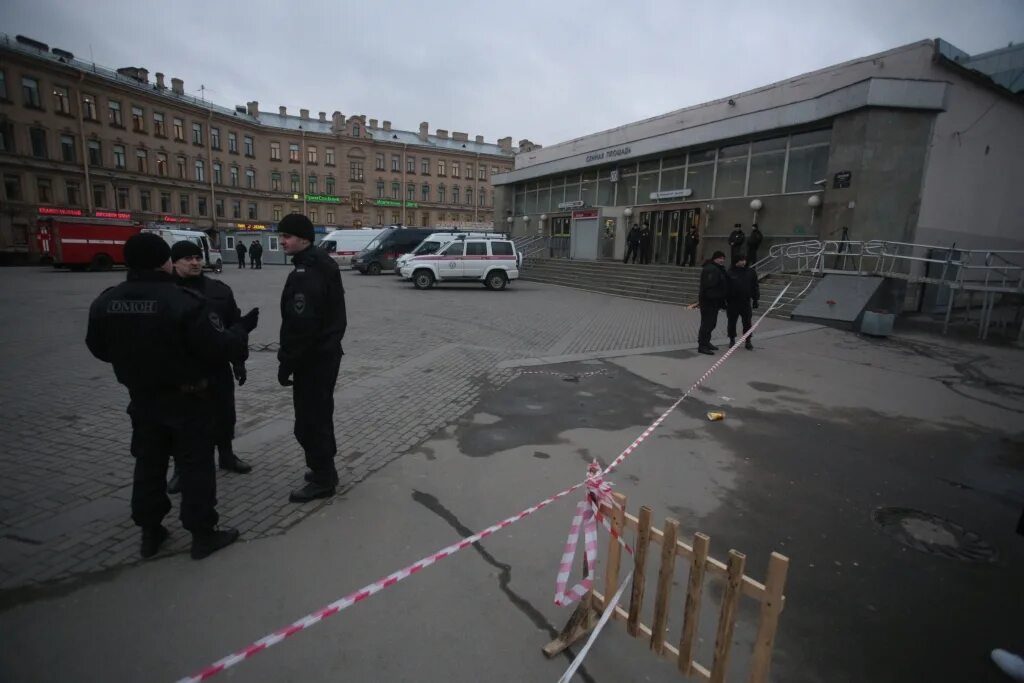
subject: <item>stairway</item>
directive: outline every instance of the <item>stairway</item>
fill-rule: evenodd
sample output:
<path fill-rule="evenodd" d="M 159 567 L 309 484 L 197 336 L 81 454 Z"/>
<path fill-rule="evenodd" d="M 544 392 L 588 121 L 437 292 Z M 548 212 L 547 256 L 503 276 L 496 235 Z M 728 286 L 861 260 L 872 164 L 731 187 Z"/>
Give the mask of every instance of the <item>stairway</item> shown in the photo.
<path fill-rule="evenodd" d="M 685 306 L 697 301 L 699 285 L 700 268 L 659 265 L 624 264 L 616 261 L 576 261 L 564 259 L 526 258 L 519 277 L 524 280 L 560 285 L 577 289 L 637 299 Z M 782 306 L 772 313 L 773 317 L 789 318 L 799 300 L 795 298 L 813 278 L 809 276 L 781 274 L 770 276 L 761 281 L 761 302 L 769 304 L 787 283 L 793 282 Z"/>

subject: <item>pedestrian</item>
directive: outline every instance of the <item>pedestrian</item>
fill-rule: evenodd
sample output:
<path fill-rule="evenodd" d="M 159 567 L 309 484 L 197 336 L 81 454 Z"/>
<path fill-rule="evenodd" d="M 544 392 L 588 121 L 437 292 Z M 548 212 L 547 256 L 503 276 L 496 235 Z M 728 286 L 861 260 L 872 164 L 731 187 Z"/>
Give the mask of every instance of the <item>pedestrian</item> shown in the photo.
<path fill-rule="evenodd" d="M 640 240 L 640 229 L 638 225 L 634 223 L 631 228 L 627 236 L 626 240 L 628 247 L 622 263 L 628 263 L 631 257 L 634 264 L 636 263 L 639 250 Z"/>
<path fill-rule="evenodd" d="M 640 260 L 641 264 L 649 264 L 651 260 L 651 231 L 648 224 L 644 223 L 641 229 L 639 246 Z"/>
<path fill-rule="evenodd" d="M 304 451 L 307 466 L 306 485 L 291 492 L 291 502 L 303 502 L 332 496 L 339 481 L 334 461 L 337 449 L 333 425 L 334 393 L 343 352 L 341 344 L 347 325 L 344 291 L 338 266 L 325 250 L 314 248 L 314 225 L 303 214 L 288 214 L 279 224 L 281 248 L 290 256 L 295 267 L 286 280 L 281 300 L 281 322 L 278 381 L 283 386 L 293 386 L 293 401 L 295 417 L 294 435 Z"/>
<path fill-rule="evenodd" d="M 741 318 L 744 335 L 750 330 L 752 323 L 752 310 L 756 310 L 759 305 L 759 287 L 758 280 L 755 270 L 749 267 L 746 257 L 741 255 L 736 261 L 728 273 L 729 281 L 727 304 L 727 332 L 730 339 L 730 347 L 735 346 L 737 333 L 736 328 L 737 318 Z M 747 337 L 745 344 L 746 350 L 753 350 L 752 335 Z"/>
<path fill-rule="evenodd" d="M 763 240 L 763 233 L 761 232 L 757 223 L 753 223 L 751 232 L 747 242 L 747 256 L 746 260 L 749 267 L 752 268 L 757 264 L 758 258 L 758 250 Z"/>
<path fill-rule="evenodd" d="M 249 256 L 250 260 L 250 268 L 254 269 L 256 268 L 257 256 L 258 244 L 257 240 L 253 240 L 250 245 L 248 251 Z"/>
<path fill-rule="evenodd" d="M 243 242 L 240 239 L 237 244 L 235 249 L 238 257 L 239 268 L 245 268 L 245 265 L 247 250 Z"/>
<path fill-rule="evenodd" d="M 254 309 L 229 328 L 197 292 L 178 286 L 172 274 L 169 245 L 154 233 L 140 233 L 129 238 L 124 245 L 124 257 L 128 270 L 126 281 L 103 292 L 90 307 L 86 345 L 96 358 L 112 364 L 117 380 L 127 387 L 130 399 L 128 411 L 132 424 L 131 453 L 135 460 L 131 505 L 133 521 L 142 529 L 141 556 L 153 557 L 169 534 L 161 522 L 172 506 L 165 490 L 169 458 L 174 458 L 181 468 L 182 494 L 180 514 L 183 527 L 192 533 L 191 558 L 201 559 L 238 539 L 238 530 L 217 527 L 216 482 L 213 458 L 212 407 L 208 392 L 208 367 L 240 358 L 247 347 L 248 334 L 258 325 L 258 309 Z"/>
<path fill-rule="evenodd" d="M 234 384 L 236 379 L 240 387 L 248 380 L 245 363 L 248 353 L 247 348 L 240 359 L 212 364 L 208 369 L 209 393 L 213 405 L 214 419 L 214 430 L 213 434 L 220 469 L 243 474 L 250 472 L 252 467 L 234 454 L 232 444 L 236 419 Z M 183 240 L 174 244 L 171 249 L 171 259 L 177 280 L 181 285 L 203 295 L 211 311 L 217 314 L 225 327 L 231 327 L 240 319 L 241 313 L 235 301 L 231 288 L 222 281 L 206 277 L 202 269 L 202 254 L 200 249 L 193 241 Z M 168 493 L 178 493 L 180 489 L 180 465 L 175 461 L 175 471 L 167 486 Z"/>
<path fill-rule="evenodd" d="M 263 248 L 262 243 L 257 240 L 253 240 L 253 246 L 256 250 L 255 257 L 255 265 L 256 269 L 262 269 L 262 260 Z"/>
<path fill-rule="evenodd" d="M 731 249 L 730 263 L 735 263 L 736 259 L 741 255 L 743 246 L 745 239 L 745 235 L 739 223 L 735 223 L 733 232 L 728 236 L 728 244 L 730 245 Z"/>
<path fill-rule="evenodd" d="M 697 248 L 700 241 L 699 234 L 696 225 L 691 225 L 687 230 L 684 240 L 684 245 L 683 266 L 695 266 Z"/>
<path fill-rule="evenodd" d="M 720 309 L 726 308 L 729 280 L 724 266 L 725 260 L 725 254 L 720 251 L 715 251 L 710 260 L 703 265 L 700 282 L 698 300 L 701 316 L 701 320 L 698 337 L 698 353 L 713 355 L 718 348 L 711 344 L 711 335 L 717 324 Z"/>

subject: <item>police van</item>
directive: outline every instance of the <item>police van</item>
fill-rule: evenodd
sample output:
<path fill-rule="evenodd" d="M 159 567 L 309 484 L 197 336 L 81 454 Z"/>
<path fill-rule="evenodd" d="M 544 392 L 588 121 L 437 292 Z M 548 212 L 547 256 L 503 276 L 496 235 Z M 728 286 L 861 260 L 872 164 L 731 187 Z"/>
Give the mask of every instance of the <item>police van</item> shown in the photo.
<path fill-rule="evenodd" d="M 450 241 L 460 237 L 489 238 L 497 233 L 479 232 L 438 232 L 430 235 L 426 238 L 412 251 L 406 254 L 400 255 L 396 261 L 395 271 L 396 275 L 401 275 L 401 267 L 412 258 L 415 256 L 423 254 L 427 255 L 434 254 L 441 246 Z M 497 235 L 504 238 L 504 234 L 497 234 Z"/>
<path fill-rule="evenodd" d="M 163 224 L 155 223 L 150 223 L 141 231 L 157 234 L 170 246 L 180 241 L 190 241 L 196 244 L 202 251 L 204 262 L 204 268 L 219 273 L 223 268 L 223 260 L 218 246 L 212 245 L 207 234 L 201 231 L 176 228 L 169 227 Z"/>
<path fill-rule="evenodd" d="M 439 282 L 479 282 L 491 290 L 503 290 L 509 281 L 518 279 L 523 255 L 515 250 L 514 241 L 504 236 L 469 236 L 461 234 L 443 244 L 436 253 L 412 256 L 402 267 L 400 273 L 403 279 L 412 281 L 416 289 L 429 289 Z"/>
<path fill-rule="evenodd" d="M 360 253 L 368 244 L 382 232 L 384 228 L 354 228 L 334 231 L 326 235 L 319 244 L 320 248 L 324 249 L 339 266 L 351 267 L 353 257 Z"/>

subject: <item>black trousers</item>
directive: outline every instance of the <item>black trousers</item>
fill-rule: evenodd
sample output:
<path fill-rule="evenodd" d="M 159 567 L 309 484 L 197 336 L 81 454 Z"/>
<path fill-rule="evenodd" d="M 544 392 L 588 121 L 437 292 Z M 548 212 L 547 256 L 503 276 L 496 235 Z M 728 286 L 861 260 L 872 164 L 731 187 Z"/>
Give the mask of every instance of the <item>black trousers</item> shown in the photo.
<path fill-rule="evenodd" d="M 333 424 L 334 402 L 334 391 L 338 376 L 342 354 L 340 348 L 335 352 L 319 353 L 308 359 L 301 368 L 294 372 L 293 401 L 295 416 L 294 435 L 304 451 L 307 466 L 313 473 L 313 482 L 321 484 L 335 484 L 339 480 L 334 461 L 337 450 Z"/>
<path fill-rule="evenodd" d="M 722 306 L 722 302 L 718 300 L 704 300 L 699 303 L 701 317 L 701 321 L 698 336 L 698 343 L 699 347 L 706 347 L 710 345 L 711 335 L 717 325 L 718 316 Z"/>
<path fill-rule="evenodd" d="M 255 266 L 258 270 L 262 268 L 262 253 L 258 253 L 255 257 Z"/>
<path fill-rule="evenodd" d="M 650 247 L 645 244 L 640 244 L 639 255 L 641 264 L 646 264 L 650 263 Z"/>
<path fill-rule="evenodd" d="M 131 452 L 135 460 L 131 505 L 133 521 L 140 527 L 158 526 L 172 507 L 166 492 L 166 479 L 169 459 L 173 457 L 178 467 L 182 485 L 181 512 L 182 527 L 194 533 L 210 530 L 218 523 L 215 469 L 213 455 L 213 424 L 211 399 L 206 395 L 193 394 L 161 397 L 134 397 L 128 409 L 132 424 Z"/>
<path fill-rule="evenodd" d="M 210 382 L 209 390 L 212 402 L 213 418 L 213 436 L 220 460 L 234 458 L 232 444 L 237 417 L 235 407 L 235 387 L 234 378 L 229 366 L 225 366 Z"/>
<path fill-rule="evenodd" d="M 736 262 L 740 255 L 745 255 L 746 248 L 741 245 L 740 247 L 732 246 L 730 252 L 730 260 L 729 265 L 730 267 Z"/>
<path fill-rule="evenodd" d="M 687 266 L 694 266 L 696 257 L 696 246 L 691 247 L 689 246 L 684 247 L 683 261 L 682 265 Z"/>
<path fill-rule="evenodd" d="M 250 267 L 255 269 L 257 261 L 257 257 L 254 255 L 250 255 Z"/>
<path fill-rule="evenodd" d="M 753 267 L 758 259 L 758 247 L 747 247 L 747 257 L 748 267 Z"/>
<path fill-rule="evenodd" d="M 637 260 L 638 254 L 638 245 L 634 243 L 629 243 L 627 249 L 626 254 L 623 260 L 624 263 L 629 262 L 631 256 L 634 264 Z"/>
<path fill-rule="evenodd" d="M 727 333 L 730 338 L 737 338 L 737 332 L 736 325 L 738 317 L 742 319 L 743 332 L 745 333 L 751 328 L 752 322 L 752 311 L 750 299 L 743 300 L 729 300 L 727 307 Z M 747 339 L 753 339 L 752 336 Z"/>
<path fill-rule="evenodd" d="M 245 254 L 243 253 L 239 255 L 239 268 L 245 268 Z"/>

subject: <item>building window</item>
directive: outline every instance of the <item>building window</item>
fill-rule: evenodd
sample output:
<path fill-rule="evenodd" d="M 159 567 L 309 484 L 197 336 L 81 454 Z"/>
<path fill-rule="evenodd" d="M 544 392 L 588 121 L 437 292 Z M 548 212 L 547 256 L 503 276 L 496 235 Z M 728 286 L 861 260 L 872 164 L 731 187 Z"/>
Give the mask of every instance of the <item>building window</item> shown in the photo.
<path fill-rule="evenodd" d="M 290 181 L 291 191 L 294 194 L 300 192 L 300 177 L 298 173 L 292 173 L 290 177 Z"/>
<path fill-rule="evenodd" d="M 474 178 L 473 177 L 473 165 L 467 163 L 466 166 L 465 178 L 470 179 Z"/>
<path fill-rule="evenodd" d="M 467 206 L 471 206 L 473 197 L 472 198 L 473 192 L 472 188 L 466 188 L 465 195 L 465 202 Z"/>
<path fill-rule="evenodd" d="M 160 197 L 160 212 L 166 214 L 171 212 L 171 196 L 169 192 L 161 192 Z"/>
<path fill-rule="evenodd" d="M 4 186 L 6 199 L 10 201 L 20 201 L 22 197 L 20 178 L 20 176 L 11 174 L 4 174 Z"/>
<path fill-rule="evenodd" d="M 46 131 L 40 128 L 30 128 L 30 134 L 31 148 L 33 157 L 43 159 L 48 159 L 46 143 Z"/>
<path fill-rule="evenodd" d="M 183 142 L 185 141 L 184 132 L 184 123 L 183 119 L 177 118 L 173 118 L 173 124 L 174 140 Z"/>
<path fill-rule="evenodd" d="M 480 165 L 478 169 L 478 180 L 482 181 L 486 180 L 486 168 L 484 165 Z"/>
<path fill-rule="evenodd" d="M 482 207 L 486 206 L 486 191 L 481 188 L 478 195 L 478 206 Z"/>
<path fill-rule="evenodd" d="M 376 215 L 376 222 L 379 226 L 384 224 L 384 210 L 377 210 Z"/>
<path fill-rule="evenodd" d="M 446 162 L 443 160 L 439 160 L 438 165 L 438 170 L 437 174 L 440 176 L 446 176 Z"/>
<path fill-rule="evenodd" d="M 121 107 L 119 102 L 110 100 L 112 101 L 108 101 L 108 121 L 111 126 L 118 127 L 123 127 Z"/>
<path fill-rule="evenodd" d="M 12 154 L 16 152 L 13 124 L 9 121 L 0 121 L 0 152 L 4 152 Z"/>
<path fill-rule="evenodd" d="M 231 187 L 238 187 L 239 179 L 239 167 L 232 165 L 229 171 L 229 179 Z"/>
<path fill-rule="evenodd" d="M 149 190 L 139 190 L 140 210 L 143 212 L 149 212 L 151 209 L 151 194 Z"/>
<path fill-rule="evenodd" d="M 213 167 L 214 181 L 215 185 L 220 185 L 223 183 L 222 174 L 222 164 L 218 161 L 219 162 L 214 162 Z"/>
<path fill-rule="evenodd" d="M 785 162 L 787 139 L 784 137 L 767 140 L 756 141 L 751 144 L 751 152 L 749 176 L 747 184 L 747 194 L 752 195 L 778 194 L 782 191 Z"/>
<path fill-rule="evenodd" d="M 354 161 L 350 163 L 350 180 L 355 181 L 364 181 L 363 163 Z"/>
<path fill-rule="evenodd" d="M 74 163 L 76 159 L 75 148 L 75 141 L 73 136 L 64 134 L 60 136 L 61 156 L 64 162 Z"/>
<path fill-rule="evenodd" d="M 400 224 L 400 213 L 397 211 L 392 211 L 391 213 L 392 223 L 390 223 L 395 225 Z"/>
<path fill-rule="evenodd" d="M 270 142 L 270 159 L 273 161 L 279 161 L 281 158 L 281 151 L 279 142 Z"/>
<path fill-rule="evenodd" d="M 0 69 L 0 99 L 7 100 L 8 96 L 6 80 L 6 75 L 4 71 Z"/>
<path fill-rule="evenodd" d="M 438 203 L 445 203 L 446 199 L 446 189 L 443 184 L 438 187 Z"/>
<path fill-rule="evenodd" d="M 90 166 L 101 167 L 102 165 L 102 156 L 101 143 L 97 140 L 89 140 L 87 144 L 88 155 L 88 159 Z"/>
<path fill-rule="evenodd" d="M 180 214 L 186 216 L 190 214 L 190 195 L 183 193 L 179 193 L 179 204 Z"/>
<path fill-rule="evenodd" d="M 218 127 L 212 127 L 212 125 L 210 129 L 211 141 L 211 149 L 219 151 L 221 148 L 220 132 Z"/>
<path fill-rule="evenodd" d="M 116 169 L 126 169 L 126 155 L 125 146 L 121 145 L 114 145 L 113 150 L 115 166 Z"/>
<path fill-rule="evenodd" d="M 422 215 L 422 227 L 430 227 L 430 213 L 425 211 Z"/>
<path fill-rule="evenodd" d="M 391 158 L 391 168 L 392 172 L 400 172 L 401 168 L 401 159 L 400 155 L 393 154 Z"/>
<path fill-rule="evenodd" d="M 330 166 L 335 166 L 335 152 L 334 148 L 329 147 L 325 149 L 325 165 Z"/>
<path fill-rule="evenodd" d="M 182 156 L 178 156 L 176 159 L 177 171 L 177 177 L 181 179 L 185 179 L 187 177 L 186 172 L 186 168 L 187 162 L 186 157 Z"/>
<path fill-rule="evenodd" d="M 82 101 L 82 110 L 84 119 L 90 121 L 97 121 L 97 114 L 95 101 L 95 97 L 87 94 L 83 94 Z"/>
<path fill-rule="evenodd" d="M 232 217 L 236 219 L 241 219 L 241 201 L 236 199 L 232 200 Z"/>
<path fill-rule="evenodd" d="M 312 164 L 317 164 L 318 162 L 317 157 L 318 159 L 317 148 L 311 145 L 307 147 L 307 163 Z"/>
<path fill-rule="evenodd" d="M 452 178 L 456 178 L 460 177 L 460 166 L 458 162 L 452 162 Z"/>
<path fill-rule="evenodd" d="M 198 123 L 192 123 L 192 140 L 193 144 L 198 145 L 202 145 L 203 140 L 202 131 L 202 124 Z"/>
<path fill-rule="evenodd" d="M 148 152 L 144 149 L 138 149 L 136 153 L 137 163 L 137 172 L 144 174 L 148 174 Z"/>
<path fill-rule="evenodd" d="M 715 184 L 715 197 L 739 197 L 745 195 L 747 169 L 749 158 L 749 143 L 724 147 L 719 150 Z"/>
<path fill-rule="evenodd" d="M 360 137 L 360 127 L 357 123 L 352 126 L 352 136 L 355 137 Z"/>
<path fill-rule="evenodd" d="M 66 181 L 65 185 L 67 204 L 73 206 L 78 206 L 80 203 L 80 185 L 76 182 L 70 181 Z"/>
<path fill-rule="evenodd" d="M 153 112 L 154 135 L 160 137 L 166 137 L 164 114 L 159 112 Z"/>
<path fill-rule="evenodd" d="M 309 211 L 309 218 L 312 223 L 316 224 L 318 221 L 318 214 L 316 208 L 310 208 Z"/>
<path fill-rule="evenodd" d="M 55 111 L 61 114 L 70 114 L 70 106 L 68 90 L 66 87 L 59 86 L 55 86 L 53 90 Z"/>
<path fill-rule="evenodd" d="M 117 209 L 124 211 L 130 210 L 130 189 L 125 187 L 117 188 Z"/>
<path fill-rule="evenodd" d="M 376 170 L 383 171 L 385 168 L 384 153 L 377 153 L 375 159 L 376 157 Z"/>
<path fill-rule="evenodd" d="M 328 225 L 333 225 L 335 221 L 335 214 L 333 210 L 326 210 L 326 221 Z"/>
<path fill-rule="evenodd" d="M 268 236 L 268 250 L 274 252 L 279 251 L 279 240 L 278 236 L 273 236 Z"/>
<path fill-rule="evenodd" d="M 391 183 L 391 198 L 396 200 L 400 200 L 400 183 L 396 181 Z"/>
<path fill-rule="evenodd" d="M 37 178 L 37 199 L 39 203 L 52 203 L 53 201 L 51 180 L 47 178 Z"/>
<path fill-rule="evenodd" d="M 430 158 L 424 158 L 421 163 L 421 173 L 424 175 L 430 175 Z"/>
<path fill-rule="evenodd" d="M 274 205 L 272 210 L 273 222 L 279 222 L 282 218 L 282 213 L 283 213 L 281 205 Z"/>
<path fill-rule="evenodd" d="M 228 132 L 228 151 L 231 153 L 237 153 L 237 135 L 233 132 Z"/>
<path fill-rule="evenodd" d="M 430 185 L 427 183 L 423 183 L 421 190 L 421 197 L 423 202 L 430 202 Z"/>
<path fill-rule="evenodd" d="M 281 191 L 281 176 L 279 172 L 273 172 L 271 175 L 271 187 L 272 191 L 277 192 Z"/>
<path fill-rule="evenodd" d="M 220 218 L 224 217 L 224 199 L 216 199 L 214 208 L 216 217 Z"/>
<path fill-rule="evenodd" d="M 256 174 L 254 169 L 246 169 L 246 187 L 249 189 L 256 189 Z"/>
<path fill-rule="evenodd" d="M 249 220 L 257 220 L 258 216 L 258 206 L 256 202 L 249 202 L 247 215 Z"/>
<path fill-rule="evenodd" d="M 23 103 L 26 107 L 41 108 L 41 103 L 39 87 L 39 83 L 37 79 L 29 77 L 23 77 L 22 81 Z"/>
<path fill-rule="evenodd" d="M 243 141 L 244 149 L 244 153 L 246 157 L 254 158 L 254 139 L 250 136 L 244 136 Z"/>
<path fill-rule="evenodd" d="M 382 180 L 378 180 L 376 184 L 377 198 L 383 198 L 384 196 L 385 186 L 385 182 Z"/>
<path fill-rule="evenodd" d="M 307 192 L 310 194 L 317 194 L 317 175 L 309 175 L 307 178 Z"/>
<path fill-rule="evenodd" d="M 362 213 L 364 205 L 364 200 L 363 196 L 361 192 L 352 192 L 351 197 L 352 211 L 355 213 Z"/>
<path fill-rule="evenodd" d="M 300 147 L 298 143 L 289 143 L 289 162 L 300 162 Z"/>
<path fill-rule="evenodd" d="M 136 106 L 132 106 L 132 127 L 134 132 L 145 132 L 144 111 L 142 107 Z"/>
<path fill-rule="evenodd" d="M 199 215 L 204 217 L 207 216 L 208 209 L 207 205 L 207 201 L 206 197 L 201 195 L 197 200 L 197 211 Z"/>
<path fill-rule="evenodd" d="M 156 162 L 157 176 L 166 177 L 168 173 L 167 165 L 168 161 L 167 154 L 162 152 L 156 152 Z"/>
<path fill-rule="evenodd" d="M 452 204 L 459 204 L 460 192 L 460 188 L 457 186 L 453 186 L 452 191 Z"/>
<path fill-rule="evenodd" d="M 94 207 L 101 208 L 107 208 L 105 186 L 101 184 L 93 185 L 93 201 Z"/>
<path fill-rule="evenodd" d="M 498 167 L 491 167 L 491 174 L 492 176 L 498 174 Z"/>
<path fill-rule="evenodd" d="M 406 156 L 406 171 L 411 174 L 415 174 L 416 170 L 416 160 L 414 156 Z"/>
<path fill-rule="evenodd" d="M 820 189 L 814 182 L 826 177 L 830 144 L 830 129 L 792 135 L 789 142 L 789 152 L 786 175 L 785 192 L 799 192 L 812 191 Z"/>
<path fill-rule="evenodd" d="M 328 176 L 325 180 L 325 193 L 329 195 L 334 195 L 336 187 L 335 186 L 335 178 L 332 176 Z"/>
<path fill-rule="evenodd" d="M 194 163 L 195 180 L 201 182 L 205 180 L 205 165 L 203 160 L 199 160 L 197 159 Z"/>
<path fill-rule="evenodd" d="M 415 183 L 408 183 L 407 188 L 406 196 L 406 200 L 411 202 L 415 200 Z"/>

